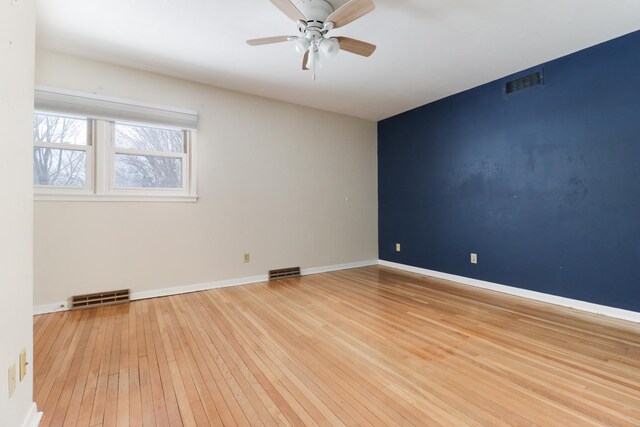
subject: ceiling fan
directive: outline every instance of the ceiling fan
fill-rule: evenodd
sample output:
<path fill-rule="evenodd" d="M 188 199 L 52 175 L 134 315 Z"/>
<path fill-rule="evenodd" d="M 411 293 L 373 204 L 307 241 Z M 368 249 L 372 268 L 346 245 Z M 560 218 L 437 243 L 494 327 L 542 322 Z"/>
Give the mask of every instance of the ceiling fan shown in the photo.
<path fill-rule="evenodd" d="M 351 0 L 336 10 L 327 0 L 270 0 L 274 5 L 288 17 L 296 22 L 300 36 L 279 36 L 248 40 L 247 42 L 250 46 L 254 46 L 285 42 L 294 42 L 296 50 L 303 55 L 302 70 L 312 70 L 314 81 L 316 77 L 316 68 L 320 61 L 320 52 L 327 58 L 333 58 L 342 50 L 366 57 L 370 56 L 376 49 L 375 45 L 347 37 L 328 37 L 329 31 L 342 27 L 373 11 L 375 6 L 372 0 Z"/>

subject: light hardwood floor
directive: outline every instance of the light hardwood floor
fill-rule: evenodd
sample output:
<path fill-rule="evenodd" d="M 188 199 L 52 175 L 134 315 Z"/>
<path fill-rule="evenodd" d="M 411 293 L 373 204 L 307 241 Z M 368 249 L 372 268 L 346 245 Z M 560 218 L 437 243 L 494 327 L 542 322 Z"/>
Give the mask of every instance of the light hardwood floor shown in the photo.
<path fill-rule="evenodd" d="M 41 426 L 76 426 L 345 425 L 497 426 L 501 425 L 589 426 L 594 425 L 640 426 L 640 326 L 610 319 L 378 267 L 369 267 L 288 280 L 140 301 L 121 306 L 45 315 L 34 317 L 35 352 L 34 393 L 38 408 L 45 411 Z"/>

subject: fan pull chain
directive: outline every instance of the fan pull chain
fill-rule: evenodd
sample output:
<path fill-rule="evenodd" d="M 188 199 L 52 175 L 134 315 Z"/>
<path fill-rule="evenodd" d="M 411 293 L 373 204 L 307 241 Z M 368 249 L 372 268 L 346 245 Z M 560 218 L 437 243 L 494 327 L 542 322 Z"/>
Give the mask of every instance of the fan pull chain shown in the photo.
<path fill-rule="evenodd" d="M 317 63 L 319 59 L 317 44 L 316 46 L 315 43 L 312 43 L 309 50 L 309 54 L 311 62 L 311 66 L 312 74 L 313 81 L 316 81 L 316 75 Z"/>

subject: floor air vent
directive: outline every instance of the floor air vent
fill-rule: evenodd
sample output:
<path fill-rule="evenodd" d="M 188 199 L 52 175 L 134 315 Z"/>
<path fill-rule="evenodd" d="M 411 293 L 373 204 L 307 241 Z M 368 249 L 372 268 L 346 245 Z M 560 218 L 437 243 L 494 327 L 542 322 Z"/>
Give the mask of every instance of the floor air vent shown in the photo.
<path fill-rule="evenodd" d="M 291 268 L 279 269 L 275 270 L 271 270 L 268 272 L 269 280 L 274 280 L 288 278 L 296 277 L 300 277 L 300 267 L 293 267 Z"/>
<path fill-rule="evenodd" d="M 130 301 L 130 290 L 120 290 L 105 292 L 83 295 L 73 296 L 71 308 L 72 310 L 79 309 L 125 303 Z"/>
<path fill-rule="evenodd" d="M 506 85 L 506 94 L 510 94 L 526 89 L 539 85 L 543 83 L 543 76 L 541 71 L 537 71 L 533 73 L 507 82 Z"/>

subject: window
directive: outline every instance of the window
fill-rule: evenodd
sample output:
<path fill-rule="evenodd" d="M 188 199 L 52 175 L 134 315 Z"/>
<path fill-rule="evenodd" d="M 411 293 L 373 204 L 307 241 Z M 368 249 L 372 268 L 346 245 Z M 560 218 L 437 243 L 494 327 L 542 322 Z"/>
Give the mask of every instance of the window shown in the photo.
<path fill-rule="evenodd" d="M 187 113 L 153 109 L 147 106 L 139 106 L 108 100 L 81 97 L 46 91 L 40 94 L 36 90 L 36 110 L 33 129 L 34 149 L 34 161 L 33 180 L 36 200 L 158 200 L 195 201 L 195 133 L 193 118 Z M 53 111 L 38 110 L 39 105 Z M 70 111 L 65 113 L 56 110 Z"/>
<path fill-rule="evenodd" d="M 113 147 L 113 151 L 115 162 L 115 188 L 155 188 L 178 189 L 183 188 L 184 167 L 186 163 L 185 150 L 185 135 L 181 130 L 127 124 L 115 123 L 115 143 Z"/>
<path fill-rule="evenodd" d="M 34 143 L 34 153 L 33 182 L 36 187 L 69 188 L 87 189 L 90 184 L 90 170 L 88 162 L 92 154 L 88 136 L 88 122 L 86 118 L 68 117 L 50 114 L 36 113 L 34 117 L 33 135 Z"/>

